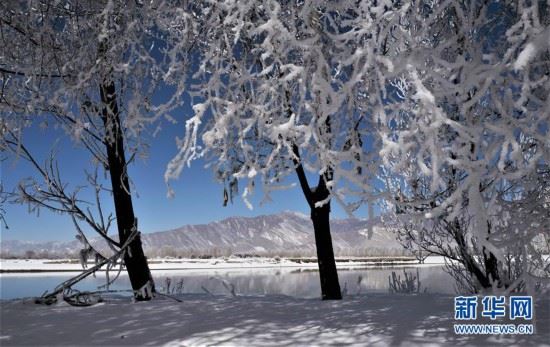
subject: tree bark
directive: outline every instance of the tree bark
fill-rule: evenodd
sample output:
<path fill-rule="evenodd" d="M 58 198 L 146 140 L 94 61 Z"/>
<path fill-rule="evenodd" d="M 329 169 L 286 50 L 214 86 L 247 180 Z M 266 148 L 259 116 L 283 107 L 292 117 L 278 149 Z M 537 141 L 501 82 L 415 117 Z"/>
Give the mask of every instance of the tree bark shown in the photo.
<path fill-rule="evenodd" d="M 126 164 L 123 133 L 122 131 L 119 111 L 117 103 L 115 85 L 113 81 L 106 81 L 100 87 L 101 100 L 104 106 L 102 116 L 105 132 L 105 143 L 107 152 L 108 166 L 110 174 L 120 244 L 124 244 L 133 231 L 138 226 L 134 213 L 128 177 L 126 170 Z M 147 261 L 143 251 L 140 235 L 138 234 L 131 242 L 125 255 L 124 260 L 134 294 L 136 300 L 150 300 L 155 290 L 154 285 Z"/>
<path fill-rule="evenodd" d="M 313 207 L 311 210 L 311 219 L 313 223 L 321 285 L 322 297 L 323 300 L 338 300 L 342 298 L 336 266 L 330 230 L 330 201 L 325 203 L 322 207 Z M 329 194 L 328 190 L 325 185 L 323 177 L 320 177 L 319 184 L 313 193 L 313 203 L 322 201 L 328 198 Z"/>
<path fill-rule="evenodd" d="M 473 256 L 469 253 L 464 237 L 464 233 L 463 229 L 458 220 L 454 220 L 454 230 L 455 228 L 453 235 L 458 247 L 460 254 L 461 260 L 467 271 L 472 275 L 473 275 L 481 287 L 485 289 L 493 287 L 491 281 L 489 277 L 489 273 L 487 270 L 487 258 L 485 255 L 485 250 L 483 247 L 483 255 L 486 267 L 486 271 L 484 272 L 481 270 Z M 496 260 L 491 252 L 491 256 Z M 493 280 L 497 280 L 497 278 L 493 278 Z"/>
<path fill-rule="evenodd" d="M 321 287 L 322 297 L 323 300 L 340 300 L 342 297 L 335 260 L 330 229 L 330 200 L 320 207 L 314 205 L 329 198 L 330 194 L 325 182 L 327 178 L 320 174 L 318 186 L 314 188 L 310 188 L 303 168 L 299 160 L 299 151 L 297 146 L 293 146 L 293 152 L 296 157 L 295 162 L 296 167 L 295 170 L 298 176 L 303 193 L 310 207 L 311 215 L 311 219 L 313 223 Z"/>
<path fill-rule="evenodd" d="M 485 269 L 485 274 L 488 279 L 493 282 L 497 282 L 497 287 L 502 287 L 504 281 L 501 277 L 498 270 L 498 261 L 494 254 L 488 250 L 484 247 L 482 247 L 482 251 Z M 492 233 L 491 232 L 491 223 L 488 223 L 488 234 Z M 489 241 L 489 234 L 485 240 Z M 508 285 L 503 285 L 506 287 Z"/>

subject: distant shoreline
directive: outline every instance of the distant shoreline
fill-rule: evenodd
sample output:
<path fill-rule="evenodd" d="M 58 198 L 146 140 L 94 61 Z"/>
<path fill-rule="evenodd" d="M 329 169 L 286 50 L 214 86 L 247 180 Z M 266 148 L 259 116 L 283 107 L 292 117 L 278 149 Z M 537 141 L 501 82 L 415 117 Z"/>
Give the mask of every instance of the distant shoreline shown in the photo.
<path fill-rule="evenodd" d="M 201 270 L 210 270 L 272 268 L 317 268 L 317 259 L 312 257 L 296 258 L 269 258 L 265 257 L 241 258 L 227 257 L 223 258 L 201 259 L 190 259 L 186 258 L 178 259 L 173 258 L 159 259 L 150 259 L 149 264 L 152 271 Z M 82 272 L 82 267 L 78 260 L 72 259 L 55 260 L 43 259 L 0 259 L 0 274 L 56 272 Z M 402 256 L 398 257 L 342 257 L 336 259 L 337 267 L 342 270 L 364 268 L 400 266 L 427 266 L 440 265 L 444 263 L 442 257 L 429 257 L 424 264 L 420 264 L 416 258 L 412 257 Z M 94 263 L 88 263 L 88 267 L 92 267 Z M 100 272 L 106 271 L 100 268 Z"/>

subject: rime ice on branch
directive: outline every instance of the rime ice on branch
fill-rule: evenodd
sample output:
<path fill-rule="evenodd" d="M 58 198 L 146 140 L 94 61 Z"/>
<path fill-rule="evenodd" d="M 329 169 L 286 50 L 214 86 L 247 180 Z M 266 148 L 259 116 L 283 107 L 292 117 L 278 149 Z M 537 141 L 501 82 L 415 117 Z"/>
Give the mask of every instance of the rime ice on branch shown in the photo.
<path fill-rule="evenodd" d="M 382 114 L 384 148 L 381 152 L 385 162 L 387 185 L 395 197 L 388 204 L 401 214 L 395 225 L 404 244 L 414 251 L 427 251 L 442 255 L 453 261 L 447 265 L 460 284 L 470 291 L 532 291 L 547 283 L 550 276 L 550 267 L 542 252 L 547 252 L 550 238 L 550 112 L 550 69 L 549 34 L 550 12 L 548 4 L 540 1 L 520 1 L 512 3 L 495 1 L 482 2 L 472 1 L 456 2 L 434 1 L 430 5 L 422 2 L 411 6 L 402 17 L 391 44 L 396 50 L 394 63 L 396 75 L 390 77 L 392 98 L 384 107 Z"/>

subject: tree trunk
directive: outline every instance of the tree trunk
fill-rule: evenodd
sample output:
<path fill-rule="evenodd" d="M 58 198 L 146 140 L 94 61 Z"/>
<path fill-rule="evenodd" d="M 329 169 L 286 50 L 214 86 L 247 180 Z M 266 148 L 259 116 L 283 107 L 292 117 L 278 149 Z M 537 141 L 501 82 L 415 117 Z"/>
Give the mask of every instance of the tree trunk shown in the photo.
<path fill-rule="evenodd" d="M 102 112 L 102 118 L 105 130 L 105 142 L 107 151 L 108 167 L 110 174 L 120 244 L 124 244 L 133 231 L 138 226 L 134 213 L 128 177 L 126 170 L 126 162 L 124 148 L 124 141 L 117 102 L 114 82 L 109 81 L 100 86 L 101 101 L 105 106 Z M 138 234 L 130 244 L 129 248 L 124 257 L 125 264 L 134 293 L 134 297 L 138 300 L 149 300 L 155 290 L 148 263 L 143 251 L 140 235 Z"/>
<path fill-rule="evenodd" d="M 299 149 L 295 144 L 292 149 L 295 156 L 294 162 L 296 166 L 295 168 L 302 190 L 311 210 L 311 219 L 313 223 L 321 286 L 322 300 L 341 300 L 342 296 L 336 266 L 330 230 L 330 201 L 326 202 L 322 207 L 315 207 L 316 203 L 327 199 L 331 195 L 325 183 L 329 180 L 328 174 L 320 175 L 318 186 L 312 189 L 308 184 L 304 169 L 299 160 Z"/>
<path fill-rule="evenodd" d="M 494 254 L 486 249 L 486 247 L 482 247 L 482 251 L 485 269 L 485 273 L 487 278 L 492 282 L 497 282 L 497 287 L 503 287 L 504 278 L 502 280 L 498 270 L 498 261 Z M 488 226 L 488 234 L 491 234 L 491 224 L 489 221 Z M 486 239 L 489 242 L 489 235 L 488 235 Z M 507 285 L 504 286 L 507 287 Z"/>
<path fill-rule="evenodd" d="M 484 246 L 482 250 L 485 269 L 485 275 L 488 280 L 491 288 L 492 286 L 492 282 L 497 282 L 497 287 L 502 287 L 502 282 L 499 275 L 498 268 L 498 263 L 497 259 L 492 252 L 488 251 Z"/>
<path fill-rule="evenodd" d="M 490 280 L 489 281 L 488 273 L 481 270 L 476 261 L 469 251 L 464 238 L 464 232 L 463 228 L 456 218 L 453 224 L 454 230 L 453 235 L 458 247 L 462 263 L 466 269 L 477 281 L 481 287 L 485 289 L 493 287 Z M 484 253 L 485 260 L 486 258 Z"/>
<path fill-rule="evenodd" d="M 319 269 L 322 297 L 323 300 L 338 300 L 342 298 L 336 266 L 330 230 L 330 202 L 327 202 L 324 206 L 311 209 L 311 219 L 313 223 Z M 315 199 L 315 201 L 321 201 L 325 199 Z"/>

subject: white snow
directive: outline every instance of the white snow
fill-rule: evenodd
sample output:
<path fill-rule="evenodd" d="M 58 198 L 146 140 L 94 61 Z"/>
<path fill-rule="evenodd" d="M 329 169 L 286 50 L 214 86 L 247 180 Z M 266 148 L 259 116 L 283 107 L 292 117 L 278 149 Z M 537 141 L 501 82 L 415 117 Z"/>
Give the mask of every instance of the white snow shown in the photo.
<path fill-rule="evenodd" d="M 454 335 L 453 325 L 461 322 L 454 320 L 453 297 L 445 295 L 413 295 L 373 294 L 346 296 L 343 301 L 322 301 L 318 299 L 298 299 L 286 296 L 217 296 L 194 294 L 179 296 L 181 303 L 162 297 L 146 302 L 132 303 L 129 298 L 115 297 L 106 297 L 105 302 L 89 307 L 79 308 L 60 303 L 50 306 L 37 305 L 26 300 L 1 301 L 0 306 L 3 318 L 0 340 L 3 346 L 12 345 L 91 345 L 198 346 L 332 346 L 336 345 L 357 346 L 474 346 L 490 345 L 513 346 L 549 346 L 549 302 L 538 300 L 535 309 L 535 334 L 494 336 L 484 335 Z M 481 323 L 494 323 L 494 321 L 477 321 Z"/>
<path fill-rule="evenodd" d="M 518 57 L 514 64 L 514 69 L 517 70 L 521 70 L 526 67 L 530 60 L 535 56 L 536 52 L 536 48 L 533 43 L 528 43 L 522 51 L 518 56 Z"/>
<path fill-rule="evenodd" d="M 413 98 L 415 98 L 426 104 L 431 105 L 435 103 L 435 97 L 424 85 L 420 79 L 416 70 L 413 70 L 411 74 L 414 83 L 416 88 L 416 93 Z"/>

